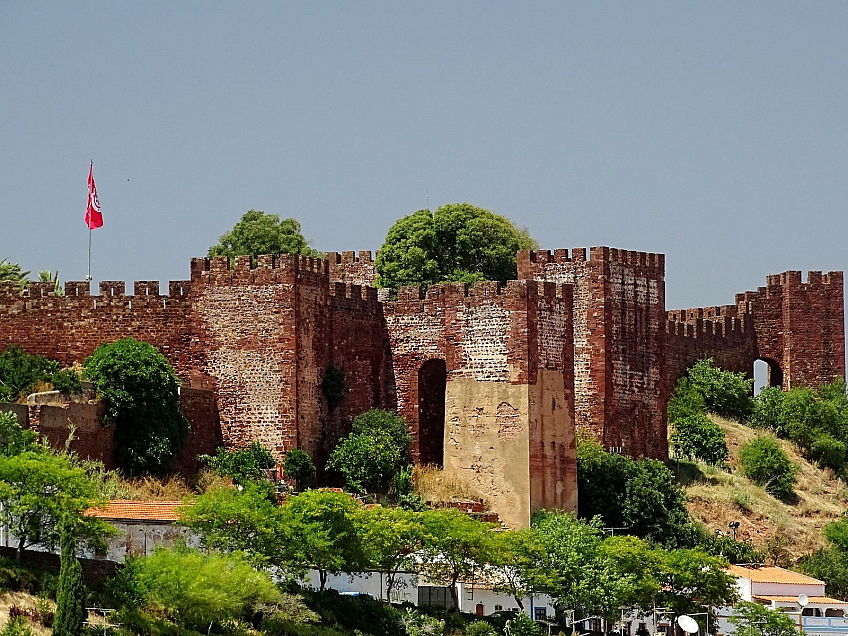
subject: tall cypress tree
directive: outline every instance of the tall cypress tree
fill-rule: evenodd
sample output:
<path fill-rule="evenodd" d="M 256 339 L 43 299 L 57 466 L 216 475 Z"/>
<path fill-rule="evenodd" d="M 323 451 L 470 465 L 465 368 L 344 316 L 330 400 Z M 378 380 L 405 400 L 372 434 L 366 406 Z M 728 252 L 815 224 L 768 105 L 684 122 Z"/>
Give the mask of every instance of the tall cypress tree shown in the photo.
<path fill-rule="evenodd" d="M 86 593 L 82 575 L 82 568 L 75 554 L 75 540 L 72 521 L 67 517 L 62 521 L 61 532 L 61 557 L 60 572 L 57 593 L 57 609 L 53 629 L 53 636 L 80 636 L 86 615 L 85 608 Z"/>

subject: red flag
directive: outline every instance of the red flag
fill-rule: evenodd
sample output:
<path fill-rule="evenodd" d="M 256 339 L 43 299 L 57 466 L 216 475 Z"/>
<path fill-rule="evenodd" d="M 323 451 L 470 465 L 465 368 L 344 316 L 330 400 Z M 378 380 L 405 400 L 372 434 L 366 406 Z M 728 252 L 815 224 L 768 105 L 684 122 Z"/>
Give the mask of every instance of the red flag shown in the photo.
<path fill-rule="evenodd" d="M 94 179 L 92 174 L 93 166 L 93 162 L 90 166 L 90 170 L 88 178 L 88 201 L 86 210 L 85 221 L 87 225 L 90 229 L 95 229 L 103 226 L 103 220 L 101 212 Z"/>

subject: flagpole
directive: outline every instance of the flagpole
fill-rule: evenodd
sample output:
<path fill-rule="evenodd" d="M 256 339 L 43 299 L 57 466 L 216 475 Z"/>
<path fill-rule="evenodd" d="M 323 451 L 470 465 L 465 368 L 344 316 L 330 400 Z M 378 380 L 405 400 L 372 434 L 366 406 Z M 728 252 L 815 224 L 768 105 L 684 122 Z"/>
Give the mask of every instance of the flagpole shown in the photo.
<path fill-rule="evenodd" d="M 91 241 L 92 231 L 90 227 L 89 228 L 88 254 L 88 274 L 86 280 L 90 283 L 91 279 L 92 281 L 91 274 Z"/>

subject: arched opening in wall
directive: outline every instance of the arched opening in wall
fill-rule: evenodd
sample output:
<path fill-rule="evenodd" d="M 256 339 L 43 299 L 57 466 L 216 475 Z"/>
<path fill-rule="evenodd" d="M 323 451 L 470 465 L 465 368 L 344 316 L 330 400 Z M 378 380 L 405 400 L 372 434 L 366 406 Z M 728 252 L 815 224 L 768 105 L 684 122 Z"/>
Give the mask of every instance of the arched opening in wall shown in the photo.
<path fill-rule="evenodd" d="M 441 467 L 444 462 L 445 404 L 446 383 L 447 377 L 445 361 L 440 359 L 427 360 L 420 368 L 418 375 L 418 440 L 419 462 L 423 464 L 431 464 Z"/>
<path fill-rule="evenodd" d="M 754 394 L 757 395 L 766 387 L 775 387 L 782 388 L 783 384 L 783 374 L 782 370 L 777 362 L 768 358 L 761 358 L 754 361 Z"/>

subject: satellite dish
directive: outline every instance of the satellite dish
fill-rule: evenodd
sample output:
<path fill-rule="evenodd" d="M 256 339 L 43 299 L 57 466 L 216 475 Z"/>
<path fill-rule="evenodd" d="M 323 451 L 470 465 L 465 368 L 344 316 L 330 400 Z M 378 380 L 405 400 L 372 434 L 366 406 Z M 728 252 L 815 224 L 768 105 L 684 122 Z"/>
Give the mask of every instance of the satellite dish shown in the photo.
<path fill-rule="evenodd" d="M 809 597 L 805 594 L 800 594 L 798 597 L 798 602 L 799 604 L 802 608 L 807 606 L 809 602 Z"/>
<path fill-rule="evenodd" d="M 688 615 L 681 615 L 677 617 L 676 621 L 679 626 L 682 630 L 688 634 L 693 634 L 699 632 L 699 627 L 695 619 Z"/>

